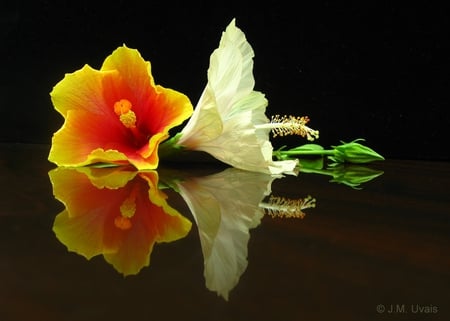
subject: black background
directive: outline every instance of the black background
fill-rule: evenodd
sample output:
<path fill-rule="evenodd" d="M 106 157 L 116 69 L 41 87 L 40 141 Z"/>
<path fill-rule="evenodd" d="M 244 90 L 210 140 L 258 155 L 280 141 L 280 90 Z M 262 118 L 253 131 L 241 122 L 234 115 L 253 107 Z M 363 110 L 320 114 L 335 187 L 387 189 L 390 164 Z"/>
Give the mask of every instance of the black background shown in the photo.
<path fill-rule="evenodd" d="M 308 115 L 311 119 L 310 126 L 320 130 L 321 136 L 317 143 L 327 146 L 364 137 L 368 145 L 388 158 L 442 160 L 450 160 L 447 141 L 449 122 L 449 76 L 448 33 L 448 11 L 429 2 L 415 4 L 377 1 L 365 1 L 354 4 L 326 1 L 293 2 L 285 1 L 246 2 L 242 1 L 105 1 L 2 1 L 0 17 L 2 75 L 0 79 L 0 142 L 50 143 L 52 134 L 62 125 L 63 119 L 52 107 L 49 94 L 55 84 L 63 78 L 65 73 L 72 72 L 87 64 L 99 69 L 105 57 L 122 44 L 138 49 L 144 58 L 152 63 L 152 71 L 156 83 L 181 91 L 189 96 L 194 106 L 205 85 L 210 53 L 217 47 L 222 32 L 234 16 L 255 51 L 255 69 L 256 89 L 265 93 L 269 101 L 267 115 L 280 114 Z M 275 147 L 285 144 L 299 145 L 307 141 L 291 137 L 272 140 Z"/>

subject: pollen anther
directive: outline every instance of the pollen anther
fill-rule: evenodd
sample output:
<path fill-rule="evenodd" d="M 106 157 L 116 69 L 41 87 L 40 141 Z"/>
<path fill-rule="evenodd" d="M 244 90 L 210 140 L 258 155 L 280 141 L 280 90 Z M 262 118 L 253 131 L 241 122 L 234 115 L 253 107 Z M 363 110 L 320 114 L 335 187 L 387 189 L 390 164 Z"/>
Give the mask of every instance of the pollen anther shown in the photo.
<path fill-rule="evenodd" d="M 119 116 L 119 118 L 123 125 L 127 128 L 134 128 L 136 124 L 136 116 L 134 112 L 130 110 L 126 113 Z"/>
<path fill-rule="evenodd" d="M 299 117 L 293 116 L 284 116 L 276 115 L 272 117 L 270 124 L 272 132 L 274 136 L 274 138 L 278 136 L 297 135 L 304 137 L 306 137 L 309 141 L 313 141 L 319 137 L 319 131 L 312 129 L 306 125 L 310 120 L 308 116 L 303 116 Z"/>

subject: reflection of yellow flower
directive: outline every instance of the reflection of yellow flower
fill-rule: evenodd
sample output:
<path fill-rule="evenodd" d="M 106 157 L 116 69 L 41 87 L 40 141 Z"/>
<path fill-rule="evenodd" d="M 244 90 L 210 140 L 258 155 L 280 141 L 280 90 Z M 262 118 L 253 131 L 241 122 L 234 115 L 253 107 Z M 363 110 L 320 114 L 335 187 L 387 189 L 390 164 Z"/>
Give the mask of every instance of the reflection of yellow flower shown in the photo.
<path fill-rule="evenodd" d="M 204 274 L 207 288 L 228 299 L 229 291 L 237 285 L 240 277 L 247 267 L 247 245 L 250 237 L 249 229 L 258 226 L 265 212 L 259 205 L 265 196 L 270 194 L 271 184 L 275 177 L 270 175 L 230 168 L 220 173 L 204 177 L 190 178 L 178 184 L 180 194 L 188 205 L 197 224 L 204 258 Z"/>
<path fill-rule="evenodd" d="M 211 54 L 208 75 L 208 82 L 190 120 L 181 132 L 179 140 L 175 143 L 187 149 L 207 152 L 219 160 L 234 167 L 247 170 L 275 174 L 293 171 L 296 165 L 295 160 L 281 161 L 272 161 L 272 154 L 273 149 L 269 139 L 269 133 L 273 128 L 268 125 L 269 121 L 265 114 L 267 101 L 263 94 L 254 90 L 253 63 L 254 53 L 243 32 L 235 26 L 234 18 L 222 35 L 219 47 Z"/>
<path fill-rule="evenodd" d="M 113 265 L 116 270 L 125 275 L 136 274 L 145 266 L 149 265 L 151 253 L 155 242 L 170 242 L 185 237 L 191 228 L 191 222 L 185 218 L 167 204 L 166 195 L 157 189 L 158 175 L 155 171 L 145 172 L 136 172 L 117 168 L 111 169 L 80 168 L 76 169 L 58 168 L 49 173 L 55 197 L 65 204 L 66 208 L 55 219 L 53 229 L 57 237 L 69 250 L 84 256 L 89 259 L 94 256 L 102 254 L 107 262 Z"/>
<path fill-rule="evenodd" d="M 188 98 L 179 92 L 156 85 L 150 71 L 150 63 L 143 60 L 138 51 L 122 46 L 115 50 L 104 62 L 100 70 L 96 70 L 86 65 L 81 69 L 68 75 L 53 88 L 51 96 L 55 108 L 66 120 L 61 129 L 54 134 L 48 160 L 60 166 L 80 166 L 100 162 L 120 164 L 131 164 L 140 169 L 155 169 L 158 164 L 158 156 L 157 152 L 160 142 L 167 138 L 169 129 L 180 124 L 192 114 L 192 106 Z"/>

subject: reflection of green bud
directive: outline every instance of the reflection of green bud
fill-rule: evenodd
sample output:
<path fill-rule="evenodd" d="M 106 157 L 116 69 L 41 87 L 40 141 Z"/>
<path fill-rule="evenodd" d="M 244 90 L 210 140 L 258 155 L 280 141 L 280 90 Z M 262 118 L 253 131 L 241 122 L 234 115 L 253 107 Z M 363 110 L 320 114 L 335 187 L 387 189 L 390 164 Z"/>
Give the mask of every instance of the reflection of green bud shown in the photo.
<path fill-rule="evenodd" d="M 348 165 L 340 164 L 331 168 L 332 172 L 333 178 L 330 182 L 342 183 L 353 188 L 358 188 L 360 184 L 365 183 L 383 174 L 384 172 L 380 170 L 373 169 L 368 167 L 355 165 Z"/>
<path fill-rule="evenodd" d="M 321 157 L 307 158 L 299 158 L 299 166 L 301 170 L 304 169 L 312 169 L 321 170 L 324 166 L 324 158 L 320 156 Z"/>
<path fill-rule="evenodd" d="M 329 157 L 330 160 L 337 163 L 346 163 L 344 162 L 353 163 L 367 163 L 378 160 L 384 160 L 384 157 L 379 154 L 370 148 L 357 142 L 364 139 L 357 139 L 349 143 L 342 142 L 342 144 L 337 146 L 332 146 L 334 149 L 334 155 Z"/>

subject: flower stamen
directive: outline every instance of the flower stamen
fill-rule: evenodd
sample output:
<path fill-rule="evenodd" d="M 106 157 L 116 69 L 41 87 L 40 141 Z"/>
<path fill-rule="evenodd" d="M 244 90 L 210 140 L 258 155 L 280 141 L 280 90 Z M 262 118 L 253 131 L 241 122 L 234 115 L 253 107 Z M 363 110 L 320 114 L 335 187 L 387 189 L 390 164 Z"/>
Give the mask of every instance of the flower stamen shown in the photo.
<path fill-rule="evenodd" d="M 311 128 L 305 125 L 310 121 L 309 116 L 304 116 L 298 117 L 290 115 L 289 116 L 283 115 L 284 116 L 277 115 L 273 115 L 270 122 L 271 123 L 258 125 L 257 128 L 264 128 L 271 129 L 273 134 L 274 138 L 278 136 L 297 135 L 304 137 L 306 137 L 308 141 L 313 141 L 319 137 L 319 131 Z"/>
<path fill-rule="evenodd" d="M 136 114 L 131 110 L 132 106 L 131 102 L 126 99 L 122 99 L 114 103 L 114 111 L 117 116 L 119 116 L 119 118 L 122 124 L 127 128 L 131 129 L 136 127 Z"/>
<path fill-rule="evenodd" d="M 119 118 L 123 125 L 127 128 L 135 128 L 136 126 L 136 116 L 134 112 L 130 110 L 126 113 L 119 116 Z"/>
<path fill-rule="evenodd" d="M 123 230 L 127 230 L 131 228 L 132 226 L 131 219 L 134 215 L 136 211 L 136 198 L 133 192 L 122 204 L 120 207 L 120 215 L 116 217 L 115 216 L 114 222 L 115 226 L 120 229 Z"/>
<path fill-rule="evenodd" d="M 316 199 L 309 196 L 299 199 L 289 199 L 284 197 L 274 196 L 271 195 L 268 202 L 262 202 L 258 205 L 264 209 L 265 213 L 273 218 L 277 217 L 282 218 L 304 218 L 305 214 L 303 211 L 308 208 L 314 208 L 316 205 Z"/>

